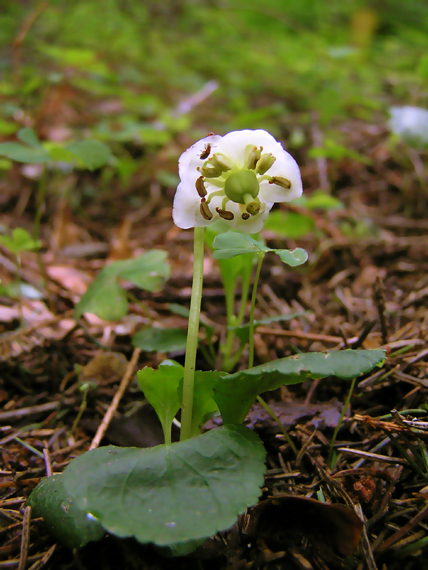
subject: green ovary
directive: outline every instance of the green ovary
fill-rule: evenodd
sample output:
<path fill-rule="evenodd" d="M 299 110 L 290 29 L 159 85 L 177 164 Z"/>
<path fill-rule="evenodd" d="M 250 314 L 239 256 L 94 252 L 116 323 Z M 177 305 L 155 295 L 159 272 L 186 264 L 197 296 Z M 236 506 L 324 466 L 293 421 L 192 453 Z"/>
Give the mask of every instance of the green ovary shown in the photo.
<path fill-rule="evenodd" d="M 248 203 L 248 195 L 255 199 L 258 196 L 260 187 L 255 173 L 249 170 L 241 170 L 230 175 L 225 182 L 224 191 L 227 197 L 235 203 L 244 204 Z"/>

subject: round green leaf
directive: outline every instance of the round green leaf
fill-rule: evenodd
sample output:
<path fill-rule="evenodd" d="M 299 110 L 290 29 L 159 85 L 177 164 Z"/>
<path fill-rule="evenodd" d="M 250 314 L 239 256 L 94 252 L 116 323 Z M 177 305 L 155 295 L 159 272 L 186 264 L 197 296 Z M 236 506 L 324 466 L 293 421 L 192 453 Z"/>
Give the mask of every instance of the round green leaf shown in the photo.
<path fill-rule="evenodd" d="M 385 359 L 385 352 L 381 350 L 345 350 L 335 352 L 299 354 L 274 361 L 232 374 L 218 373 L 218 377 L 214 383 L 214 399 L 218 406 L 224 422 L 229 423 L 239 423 L 243 421 L 256 397 L 264 392 L 273 390 L 283 385 L 288 385 L 300 383 L 307 379 L 316 379 L 331 376 L 346 380 L 352 379 L 370 371 L 376 366 L 382 365 Z"/>
<path fill-rule="evenodd" d="M 95 516 L 107 531 L 121 537 L 133 536 L 142 543 L 152 542 L 158 545 L 169 545 L 210 536 L 231 526 L 245 509 L 257 501 L 263 481 L 265 450 L 258 436 L 243 426 L 224 426 L 191 439 L 169 445 L 161 445 L 150 449 L 120 448 L 110 446 L 89 451 L 71 462 L 64 472 L 65 488 L 80 509 Z"/>
<path fill-rule="evenodd" d="M 91 541 L 99 540 L 104 535 L 105 531 L 95 518 L 90 517 L 76 506 L 76 502 L 67 494 L 64 488 L 64 476 L 59 474 L 41 480 L 29 497 L 28 503 L 32 508 L 32 517 L 43 517 L 48 529 L 57 540 L 69 548 L 79 548 Z"/>
<path fill-rule="evenodd" d="M 284 250 L 279 249 L 273 250 L 280 258 L 283 262 L 292 267 L 298 266 L 306 262 L 308 258 L 308 254 L 307 251 L 301 248 L 297 248 L 293 250 L 288 250 L 284 249 Z"/>

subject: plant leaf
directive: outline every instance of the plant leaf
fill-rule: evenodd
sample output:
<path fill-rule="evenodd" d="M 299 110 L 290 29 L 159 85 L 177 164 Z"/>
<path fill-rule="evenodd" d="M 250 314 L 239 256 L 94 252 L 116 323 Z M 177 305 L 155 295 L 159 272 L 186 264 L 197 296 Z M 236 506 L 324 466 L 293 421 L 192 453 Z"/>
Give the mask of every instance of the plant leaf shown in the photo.
<path fill-rule="evenodd" d="M 171 445 L 162 445 L 147 449 L 107 447 L 100 448 L 87 452 L 70 463 L 64 471 L 65 488 L 80 509 L 93 514 L 107 531 L 121 537 L 133 536 L 142 543 L 152 542 L 158 545 L 169 545 L 210 536 L 231 526 L 245 509 L 256 502 L 263 482 L 265 450 L 258 436 L 243 426 L 225 426 L 202 435 Z"/>
<path fill-rule="evenodd" d="M 42 148 L 33 148 L 14 142 L 6 142 L 4 143 L 0 143 L 0 155 L 19 162 L 31 164 L 32 163 L 42 163 L 50 160 L 49 154 Z"/>
<path fill-rule="evenodd" d="M 370 371 L 376 366 L 381 366 L 385 359 L 385 352 L 381 350 L 345 350 L 335 352 L 299 354 L 274 361 L 229 375 L 220 372 L 214 383 L 214 399 L 218 406 L 224 422 L 229 423 L 242 423 L 257 395 L 264 392 L 273 390 L 283 385 L 288 385 L 300 383 L 307 379 L 316 379 L 331 376 L 346 380 L 352 379 Z"/>
<path fill-rule="evenodd" d="M 34 129 L 30 128 L 21 128 L 17 134 L 17 137 L 23 142 L 31 147 L 35 149 L 41 149 L 42 147 L 40 142 Z"/>
<path fill-rule="evenodd" d="M 132 342 L 133 346 L 148 352 L 163 352 L 167 353 L 184 350 L 186 346 L 187 334 L 185 330 L 178 328 L 162 329 L 155 327 L 150 327 L 137 332 L 132 338 Z"/>
<path fill-rule="evenodd" d="M 237 256 L 250 253 L 259 253 L 271 251 L 268 247 L 257 241 L 247 234 L 243 234 L 236 232 L 225 232 L 216 236 L 213 242 L 213 257 L 216 259 L 228 259 Z"/>
<path fill-rule="evenodd" d="M 292 267 L 298 266 L 306 262 L 308 258 L 308 254 L 307 251 L 301 248 L 297 248 L 293 250 L 279 249 L 270 250 L 275 252 L 280 258 L 283 262 Z"/>
<path fill-rule="evenodd" d="M 283 262 L 293 267 L 300 265 L 306 261 L 308 257 L 307 252 L 301 248 L 296 248 L 295 250 L 277 249 L 272 249 L 257 241 L 247 234 L 243 234 L 236 232 L 227 232 L 217 235 L 213 242 L 213 257 L 218 260 L 223 260 L 250 253 L 254 253 L 263 254 L 267 252 L 273 252 L 277 254 Z"/>
<path fill-rule="evenodd" d="M 170 275 L 170 268 L 167 259 L 167 252 L 160 250 L 151 250 L 136 258 L 125 260 L 116 261 L 105 267 L 102 271 L 105 275 L 118 277 L 130 281 L 135 285 L 145 290 L 152 292 L 160 290 Z"/>
<path fill-rule="evenodd" d="M 116 277 L 109 277 L 102 275 L 103 269 L 95 280 L 89 287 L 80 300 L 75 309 L 75 318 L 77 319 L 85 313 L 92 313 L 105 320 L 118 320 L 127 314 L 128 308 L 128 303 L 125 292 L 117 282 Z"/>
<path fill-rule="evenodd" d="M 91 541 L 99 540 L 105 533 L 103 528 L 94 517 L 88 517 L 86 513 L 79 509 L 64 489 L 64 476 L 59 473 L 50 477 L 42 479 L 30 495 L 28 503 L 32 508 L 32 517 L 43 517 L 45 523 L 55 538 L 70 549 L 79 548 Z"/>
<path fill-rule="evenodd" d="M 152 250 L 134 259 L 116 261 L 103 268 L 88 289 L 81 298 L 75 309 L 75 319 L 79 318 L 85 312 L 93 313 L 104 320 L 116 320 L 121 318 L 127 313 L 128 305 L 125 293 L 118 282 L 119 278 L 127 279 L 141 288 L 152 292 L 160 289 L 170 274 L 170 268 L 166 259 L 167 253 L 160 250 Z"/>
<path fill-rule="evenodd" d="M 149 402 L 154 408 L 161 423 L 166 441 L 170 440 L 171 428 L 172 422 L 180 407 L 180 402 L 178 396 L 178 390 L 180 382 L 183 378 L 184 370 L 183 366 L 171 360 L 166 360 L 161 363 L 157 370 L 149 367 L 145 367 L 137 373 L 139 384 Z"/>
<path fill-rule="evenodd" d="M 109 147 L 100 141 L 92 140 L 86 140 L 84 141 L 80 141 L 66 145 L 64 149 L 79 159 L 90 171 L 101 167 L 108 163 L 112 155 Z"/>

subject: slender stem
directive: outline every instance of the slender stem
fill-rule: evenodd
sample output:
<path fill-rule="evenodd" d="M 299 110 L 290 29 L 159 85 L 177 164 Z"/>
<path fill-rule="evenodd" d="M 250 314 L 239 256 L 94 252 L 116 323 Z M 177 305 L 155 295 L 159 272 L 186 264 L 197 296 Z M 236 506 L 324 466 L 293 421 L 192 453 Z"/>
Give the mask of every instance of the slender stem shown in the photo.
<path fill-rule="evenodd" d="M 264 253 L 260 253 L 255 276 L 251 300 L 250 316 L 249 323 L 249 362 L 248 367 L 252 369 L 254 362 L 254 318 L 255 306 L 257 291 L 258 283 L 260 275 L 262 263 L 264 258 Z"/>
<path fill-rule="evenodd" d="M 342 424 L 345 415 L 348 409 L 350 402 L 355 387 L 356 379 L 355 377 L 352 382 L 341 413 L 336 427 L 334 431 L 330 445 L 327 465 L 332 469 L 333 467 L 332 463 L 333 457 L 334 447 L 338 433 Z"/>
<path fill-rule="evenodd" d="M 257 290 L 262 264 L 264 257 L 264 253 L 260 253 L 255 276 L 251 300 L 249 327 L 249 362 L 248 367 L 252 368 L 254 364 L 254 315 Z M 271 417 L 275 421 L 295 455 L 298 456 L 298 451 L 290 436 L 280 421 L 273 409 L 265 402 L 261 396 L 257 396 L 257 400 L 263 407 Z"/>
<path fill-rule="evenodd" d="M 33 239 L 37 240 L 39 237 L 39 232 L 42 210 L 43 203 L 45 198 L 46 190 L 46 164 L 44 164 L 40 180 L 37 191 L 36 202 L 36 214 L 33 229 Z"/>
<path fill-rule="evenodd" d="M 261 396 L 257 396 L 257 400 L 271 417 L 275 421 L 290 447 L 296 456 L 298 456 L 298 451 L 294 443 L 278 417 L 272 408 L 265 402 Z"/>
<path fill-rule="evenodd" d="M 181 422 L 182 426 L 181 430 L 180 441 L 191 438 L 194 381 L 195 366 L 197 349 L 201 301 L 202 296 L 203 274 L 204 250 L 204 227 L 194 227 L 194 258 L 193 279 L 189 317 L 183 383 L 182 411 Z"/>
<path fill-rule="evenodd" d="M 16 263 L 17 275 L 18 289 L 19 299 L 18 297 L 19 310 L 21 322 L 22 325 L 24 325 L 25 321 L 24 317 L 22 297 L 23 297 L 22 288 L 21 262 L 21 258 L 19 253 L 17 253 L 16 256 Z"/>

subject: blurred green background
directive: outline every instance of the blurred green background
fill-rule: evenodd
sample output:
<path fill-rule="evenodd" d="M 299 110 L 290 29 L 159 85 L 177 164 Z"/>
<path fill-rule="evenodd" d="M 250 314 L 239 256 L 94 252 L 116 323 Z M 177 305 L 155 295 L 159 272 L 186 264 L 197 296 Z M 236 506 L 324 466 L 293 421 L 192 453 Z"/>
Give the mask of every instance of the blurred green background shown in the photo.
<path fill-rule="evenodd" d="M 207 0 L 100 0 L 4 1 L 0 2 L 0 140 L 14 140 L 15 133 L 24 126 L 35 128 L 41 140 L 65 141 L 89 138 L 109 144 L 114 156 L 103 177 L 119 176 L 121 185 L 127 185 L 142 163 L 147 175 L 170 187 L 176 183 L 176 159 L 190 143 L 212 131 L 222 134 L 240 128 L 264 128 L 287 143 L 295 155 L 321 156 L 335 160 L 347 156 L 364 162 L 364 158 L 348 141 L 355 121 L 386 125 L 390 105 L 428 106 L 428 9 L 426 0 Z M 322 132 L 322 140 L 314 140 L 313 124 Z M 6 170 L 11 164 L 3 159 L 0 165 Z"/>

